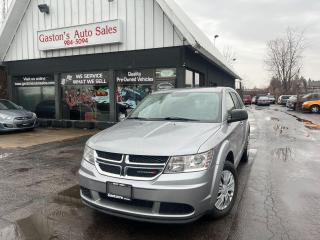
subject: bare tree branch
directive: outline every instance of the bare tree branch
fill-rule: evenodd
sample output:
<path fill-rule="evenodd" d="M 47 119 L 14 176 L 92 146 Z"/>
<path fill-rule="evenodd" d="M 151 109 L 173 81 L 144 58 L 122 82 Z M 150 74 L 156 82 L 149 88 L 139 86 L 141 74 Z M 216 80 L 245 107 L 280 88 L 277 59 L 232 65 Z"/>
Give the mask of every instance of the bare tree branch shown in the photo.
<path fill-rule="evenodd" d="M 300 73 L 302 66 L 302 54 L 305 48 L 304 43 L 304 31 L 300 32 L 294 30 L 288 27 L 285 37 L 272 40 L 267 43 L 267 50 L 268 48 L 267 56 L 265 62 L 273 76 L 277 78 L 281 83 L 284 92 L 289 92 L 292 87 L 292 82 Z"/>

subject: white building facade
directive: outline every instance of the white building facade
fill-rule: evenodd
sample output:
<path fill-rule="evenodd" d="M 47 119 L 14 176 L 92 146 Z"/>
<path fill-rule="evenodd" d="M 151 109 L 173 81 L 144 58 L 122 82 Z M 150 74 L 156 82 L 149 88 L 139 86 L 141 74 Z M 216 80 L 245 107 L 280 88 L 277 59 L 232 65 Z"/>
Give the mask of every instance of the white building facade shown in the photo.
<path fill-rule="evenodd" d="M 238 76 L 214 47 L 210 41 L 172 0 L 13 0 L 0 33 L 0 58 L 7 74 L 10 98 L 27 109 L 34 111 L 43 119 L 42 124 L 47 125 L 92 127 L 118 121 L 119 117 L 125 116 L 128 110 L 133 108 L 150 92 L 169 87 L 233 86 Z"/>

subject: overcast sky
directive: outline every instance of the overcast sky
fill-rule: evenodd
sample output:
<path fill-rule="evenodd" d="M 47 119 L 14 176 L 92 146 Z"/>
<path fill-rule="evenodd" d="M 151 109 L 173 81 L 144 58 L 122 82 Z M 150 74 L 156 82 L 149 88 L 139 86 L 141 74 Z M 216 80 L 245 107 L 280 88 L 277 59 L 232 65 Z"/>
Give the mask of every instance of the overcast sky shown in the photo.
<path fill-rule="evenodd" d="M 222 51 L 225 46 L 231 46 L 236 55 L 235 69 L 242 77 L 247 87 L 263 87 L 268 85 L 271 74 L 267 71 L 264 61 L 266 54 L 266 42 L 283 35 L 288 27 L 296 28 L 301 31 L 305 29 L 305 35 L 308 47 L 304 54 L 302 76 L 316 80 L 320 80 L 320 0 L 196 0 L 175 0 L 187 13 L 196 24 L 213 40 L 215 34 L 221 35 L 216 41 L 217 48 Z"/>

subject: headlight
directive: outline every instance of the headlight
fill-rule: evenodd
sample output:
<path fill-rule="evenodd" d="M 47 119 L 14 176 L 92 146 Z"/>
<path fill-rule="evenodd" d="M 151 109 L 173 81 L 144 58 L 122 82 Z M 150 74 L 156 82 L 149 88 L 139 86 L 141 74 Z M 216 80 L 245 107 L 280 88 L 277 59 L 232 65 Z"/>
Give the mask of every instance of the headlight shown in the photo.
<path fill-rule="evenodd" d="M 7 121 L 12 120 L 12 117 L 4 114 L 0 114 L 0 120 Z"/>
<path fill-rule="evenodd" d="M 202 171 L 207 169 L 210 167 L 213 157 L 213 150 L 204 153 L 193 155 L 181 156 L 177 156 L 171 157 L 167 166 L 165 170 L 165 173 L 182 173 L 191 172 Z"/>
<path fill-rule="evenodd" d="M 94 164 L 94 150 L 86 145 L 84 150 L 83 159 L 92 164 Z"/>

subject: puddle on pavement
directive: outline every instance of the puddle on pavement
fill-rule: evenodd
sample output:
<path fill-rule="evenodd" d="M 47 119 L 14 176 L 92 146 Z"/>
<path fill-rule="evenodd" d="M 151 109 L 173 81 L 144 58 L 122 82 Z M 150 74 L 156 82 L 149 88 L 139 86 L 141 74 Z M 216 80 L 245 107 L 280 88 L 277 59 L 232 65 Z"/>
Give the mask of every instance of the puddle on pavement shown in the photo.
<path fill-rule="evenodd" d="M 273 121 L 278 122 L 281 120 L 279 118 L 273 117 L 266 117 L 267 122 L 268 121 Z"/>
<path fill-rule="evenodd" d="M 70 188 L 59 193 L 58 192 L 58 196 L 63 196 L 76 199 L 80 199 L 80 189 L 79 185 L 77 185 L 75 186 Z"/>
<path fill-rule="evenodd" d="M 292 149 L 288 147 L 283 147 L 285 148 L 278 148 L 272 151 L 273 157 L 276 161 L 277 160 L 285 162 L 289 161 L 293 159 L 293 154 Z"/>
<path fill-rule="evenodd" d="M 72 239 L 76 240 L 87 239 L 91 239 L 90 235 L 86 233 L 86 230 L 93 221 L 89 213 L 86 219 L 87 211 L 82 211 L 85 207 L 81 204 L 79 192 L 79 187 L 78 185 L 61 192 L 48 204 L 46 208 L 27 218 L 19 220 L 15 223 L 17 229 L 15 238 L 11 239 L 28 240 L 59 240 Z M 1 230 L 0 235 L 1 237 Z"/>
<path fill-rule="evenodd" d="M 279 118 L 273 117 L 271 117 L 272 122 L 273 121 L 275 121 L 279 122 L 280 121 Z"/>
<path fill-rule="evenodd" d="M 320 124 L 313 123 L 313 122 L 307 119 L 304 119 L 297 116 L 296 115 L 285 112 L 287 114 L 295 118 L 296 118 L 296 120 L 303 123 L 306 128 L 317 130 L 320 130 Z"/>

